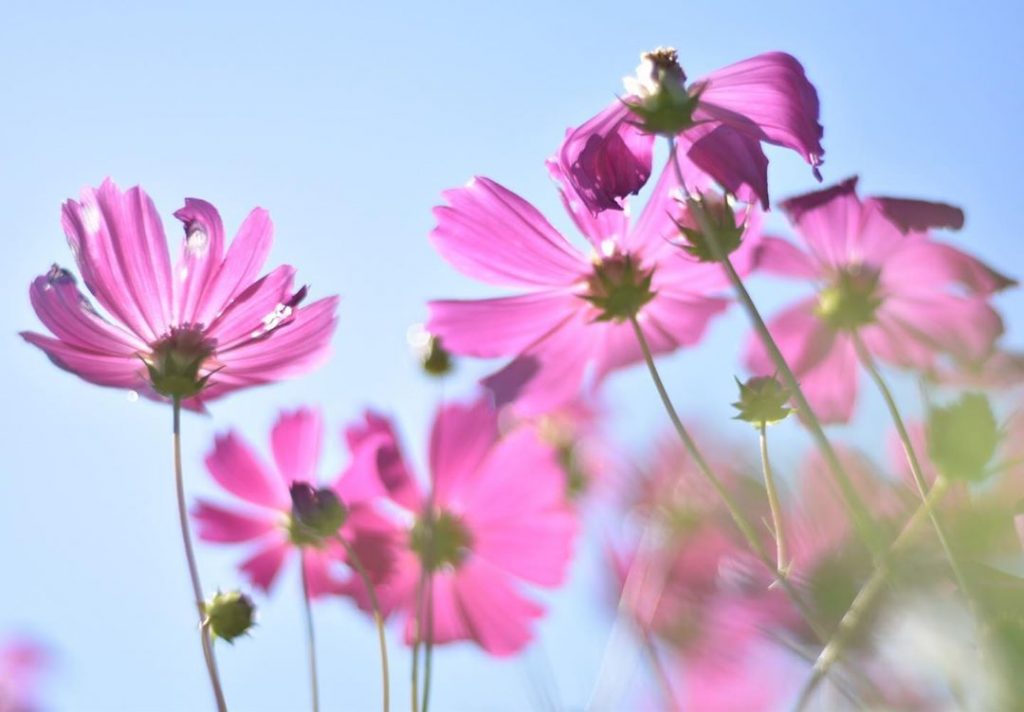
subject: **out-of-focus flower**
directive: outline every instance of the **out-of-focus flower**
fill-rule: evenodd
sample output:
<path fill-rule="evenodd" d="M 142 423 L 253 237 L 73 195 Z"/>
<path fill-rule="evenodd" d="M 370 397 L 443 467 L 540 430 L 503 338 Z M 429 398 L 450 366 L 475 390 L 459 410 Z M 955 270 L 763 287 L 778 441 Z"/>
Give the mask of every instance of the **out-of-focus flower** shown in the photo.
<path fill-rule="evenodd" d="M 376 482 L 385 504 L 379 510 L 391 513 L 402 532 L 397 538 L 395 574 L 378 585 L 377 593 L 384 613 L 397 613 L 405 617 L 405 639 L 410 643 L 417 639 L 416 612 L 420 583 L 424 576 L 431 582 L 423 595 L 431 609 L 422 624 L 425 631 L 432 621 L 432 641 L 442 644 L 462 640 L 472 640 L 489 653 L 500 656 L 516 654 L 532 638 L 532 623 L 543 614 L 543 607 L 522 594 L 521 581 L 545 587 L 559 586 L 566 573 L 578 522 L 566 499 L 564 481 L 554 449 L 540 440 L 533 428 L 519 428 L 499 437 L 497 413 L 485 397 L 469 405 L 448 405 L 439 410 L 432 428 L 429 457 L 433 496 L 424 495 L 410 474 L 390 422 L 372 413 L 348 432 L 354 463 L 361 463 L 364 483 Z M 351 594 L 368 610 L 364 589 L 352 585 Z"/>
<path fill-rule="evenodd" d="M 42 708 L 40 696 L 40 684 L 43 676 L 51 666 L 52 660 L 50 651 L 37 641 L 26 637 L 17 637 L 0 641 L 0 712 L 35 712 Z"/>
<path fill-rule="evenodd" d="M 635 78 L 626 79 L 626 95 L 577 128 L 569 130 L 558 154 L 559 166 L 589 211 L 623 210 L 625 196 L 637 193 L 651 176 L 654 133 L 674 135 L 687 188 L 703 191 L 713 182 L 745 202 L 759 201 L 768 208 L 767 160 L 760 143 L 768 142 L 795 150 L 817 170 L 823 156 L 818 96 L 797 59 L 782 52 L 767 53 L 727 66 L 687 85 L 685 72 L 679 66 L 675 50 L 661 49 L 643 55 Z"/>
<path fill-rule="evenodd" d="M 626 212 L 609 212 L 594 218 L 567 184 L 560 185 L 564 205 L 594 251 L 588 258 L 577 250 L 526 201 L 485 177 L 474 179 L 468 186 L 444 193 L 449 205 L 434 209 L 438 222 L 430 238 L 440 253 L 460 271 L 487 282 L 527 288 L 526 294 L 482 300 L 431 302 L 429 327 L 452 352 L 485 358 L 514 356 L 512 363 L 485 381 L 501 405 L 515 400 L 521 413 L 540 413 L 563 406 L 576 398 L 589 375 L 597 384 L 615 370 L 642 360 L 642 352 L 629 320 L 635 316 L 654 354 L 662 354 L 699 342 L 712 318 L 724 311 L 729 301 L 714 294 L 724 288 L 726 279 L 717 265 L 702 264 L 673 245 L 683 213 L 672 172 L 665 172 L 639 219 L 632 225 Z M 740 272 L 749 271 L 759 237 L 756 214 L 748 219 L 747 237 L 734 259 Z M 548 163 L 556 181 L 564 178 L 555 162 Z"/>
<path fill-rule="evenodd" d="M 80 201 L 68 200 L 63 207 L 62 224 L 86 287 L 111 318 L 103 317 L 77 287 L 71 272 L 56 266 L 33 282 L 29 293 L 35 312 L 54 337 L 23 331 L 22 338 L 42 349 L 56 365 L 96 385 L 132 389 L 154 399 L 180 397 L 188 408 L 203 409 L 203 403 L 243 387 L 268 383 L 309 370 L 325 358 L 335 323 L 336 296 L 302 307 L 307 288 L 293 289 L 294 268 L 284 265 L 259 278 L 272 242 L 272 225 L 266 211 L 256 208 L 247 217 L 227 250 L 221 217 L 210 203 L 190 197 L 175 215 L 183 224 L 185 233 L 178 262 L 172 268 L 162 224 L 150 197 L 137 186 L 123 193 L 109 178 L 99 188 L 83 190 Z"/>
<path fill-rule="evenodd" d="M 297 520 L 290 488 L 296 485 L 308 487 L 315 480 L 321 452 L 323 425 L 319 412 L 308 407 L 280 413 L 271 431 L 270 441 L 274 464 L 270 467 L 235 431 L 220 435 L 206 458 L 207 469 L 219 485 L 244 503 L 241 510 L 199 499 L 192 511 L 199 537 L 208 542 L 224 544 L 251 544 L 254 553 L 239 566 L 254 587 L 269 592 L 288 558 L 298 551 L 304 566 L 311 598 L 345 592 L 350 573 L 338 571 L 347 558 L 341 544 L 327 533 L 312 530 L 308 524 Z M 337 520 L 344 523 L 338 532 L 349 541 L 379 539 L 377 554 L 361 562 L 379 578 L 389 565 L 385 555 L 391 529 L 362 502 L 364 487 L 346 471 L 328 485 L 340 505 L 344 503 L 347 515 Z"/>
<path fill-rule="evenodd" d="M 949 206 L 912 201 L 914 221 L 906 219 L 898 199 L 857 198 L 855 178 L 833 187 L 786 201 L 783 205 L 806 246 L 806 252 L 781 239 L 764 238 L 760 245 L 760 266 L 768 272 L 814 281 L 818 293 L 784 310 L 770 321 L 768 327 L 798 379 L 814 411 L 822 422 L 847 422 L 854 413 L 859 370 L 854 335 L 876 358 L 895 365 L 929 372 L 943 353 L 967 361 L 986 357 L 1003 328 L 1002 321 L 987 299 L 994 293 L 1016 283 L 968 255 L 936 240 L 920 228 L 932 217 L 931 225 L 949 225 Z M 769 372 L 775 367 L 760 340 L 752 335 L 747 351 L 746 364 L 755 373 Z"/>
<path fill-rule="evenodd" d="M 943 386 L 999 391 L 1024 385 L 1024 353 L 1002 350 L 996 350 L 979 361 L 969 362 L 938 363 L 933 371 L 925 375 L 932 381 Z"/>

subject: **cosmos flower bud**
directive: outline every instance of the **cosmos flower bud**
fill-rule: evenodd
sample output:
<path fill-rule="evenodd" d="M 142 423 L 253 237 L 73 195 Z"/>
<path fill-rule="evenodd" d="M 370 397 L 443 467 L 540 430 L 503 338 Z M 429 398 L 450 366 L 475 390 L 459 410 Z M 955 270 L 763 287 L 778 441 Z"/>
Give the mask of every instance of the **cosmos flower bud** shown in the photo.
<path fill-rule="evenodd" d="M 653 51 L 643 54 L 635 76 L 624 78 L 624 85 L 631 98 L 627 102 L 627 106 L 639 119 L 637 126 L 649 133 L 673 136 L 694 125 L 693 115 L 699 101 L 699 89 L 691 93 L 686 87 L 686 75 L 679 64 L 677 50 L 670 48 L 659 48 Z"/>
<path fill-rule="evenodd" d="M 734 418 L 758 425 L 775 423 L 786 418 L 791 411 L 786 405 L 790 397 L 789 391 L 773 376 L 758 376 L 748 379 L 745 384 L 736 379 L 737 384 L 740 390 L 740 399 L 732 404 L 739 412 Z"/>
<path fill-rule="evenodd" d="M 294 482 L 289 489 L 292 501 L 292 511 L 289 532 L 293 542 L 299 545 L 317 545 L 337 534 L 347 517 L 347 509 L 334 491 L 329 488 L 317 489 L 305 482 Z"/>
<path fill-rule="evenodd" d="M 443 376 L 451 372 L 455 366 L 450 353 L 443 346 L 439 338 L 424 329 L 422 325 L 418 324 L 410 328 L 407 334 L 407 340 L 415 356 L 426 373 L 432 376 Z"/>
<path fill-rule="evenodd" d="M 219 592 L 204 603 L 204 609 L 205 619 L 204 623 L 215 636 L 230 643 L 236 638 L 246 633 L 254 624 L 255 607 L 250 598 L 238 591 L 232 591 L 225 593 Z"/>
<path fill-rule="evenodd" d="M 993 457 L 1001 439 L 999 428 L 987 397 L 979 393 L 966 393 L 958 400 L 948 406 L 931 408 L 928 416 L 927 431 L 928 452 L 935 465 L 944 476 L 950 479 L 979 481 L 985 477 L 987 464 Z"/>
<path fill-rule="evenodd" d="M 744 222 L 737 223 L 735 212 L 725 199 L 715 197 L 700 196 L 687 198 L 686 203 L 689 212 L 682 221 L 675 222 L 685 239 L 680 245 L 684 251 L 702 262 L 717 262 L 714 251 L 711 247 L 709 240 L 713 237 L 724 258 L 740 247 L 746 226 Z M 704 229 L 705 227 L 714 234 L 710 237 Z"/>

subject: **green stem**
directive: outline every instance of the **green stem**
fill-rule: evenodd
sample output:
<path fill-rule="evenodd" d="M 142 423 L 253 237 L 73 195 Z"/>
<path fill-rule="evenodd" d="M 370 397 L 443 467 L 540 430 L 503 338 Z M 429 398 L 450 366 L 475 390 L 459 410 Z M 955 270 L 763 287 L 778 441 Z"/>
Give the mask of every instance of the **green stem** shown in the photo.
<path fill-rule="evenodd" d="M 817 621 L 787 577 L 779 570 L 766 552 L 757 535 L 754 528 L 733 499 L 731 495 L 710 467 L 682 422 L 674 407 L 661 379 L 646 339 L 636 317 L 632 316 L 630 320 L 652 379 L 665 409 L 674 427 L 679 438 L 699 471 L 716 492 L 726 507 L 734 523 L 755 555 L 773 574 L 817 637 L 823 642 L 827 637 L 823 628 Z"/>
<path fill-rule="evenodd" d="M 887 551 L 877 559 L 875 568 L 871 576 L 857 594 L 835 630 L 816 660 L 810 677 L 802 689 L 795 708 L 798 712 L 806 707 L 812 695 L 858 631 L 866 618 L 866 613 L 881 591 L 891 571 L 894 555 L 905 546 L 925 518 L 945 493 L 947 488 L 945 480 L 940 478 L 931 489 Z"/>
<path fill-rule="evenodd" d="M 174 397 L 172 402 L 173 422 L 173 456 L 176 494 L 180 528 L 196 607 L 199 614 L 201 646 L 218 712 L 226 712 L 227 708 L 219 677 L 210 634 L 205 618 L 205 608 L 200 580 L 192 543 L 186 506 L 181 457 L 181 427 L 180 423 L 181 407 L 180 398 Z"/>
<path fill-rule="evenodd" d="M 430 696 L 432 675 L 432 666 L 434 643 L 434 627 L 433 574 L 429 574 L 427 580 L 426 603 L 426 640 L 424 660 L 424 674 L 421 712 L 428 712 Z"/>
<path fill-rule="evenodd" d="M 691 210 L 716 262 L 721 263 L 727 277 L 757 334 L 793 396 L 799 411 L 810 430 L 812 437 L 837 481 L 846 506 L 862 539 L 876 555 L 881 551 L 884 545 L 881 533 L 871 517 L 862 499 L 857 492 L 850 477 L 825 433 L 821 423 L 812 409 L 804 394 L 796 377 L 771 334 L 754 302 L 728 256 L 722 249 L 717 237 L 702 208 Z M 670 159 L 681 187 L 685 184 L 678 158 L 675 140 L 669 136 Z M 700 206 L 695 202 L 690 205 Z"/>
<path fill-rule="evenodd" d="M 788 564 L 788 555 L 782 517 L 782 510 L 768 453 L 766 429 L 766 423 L 762 421 L 759 425 L 759 434 L 762 468 L 768 501 L 772 517 L 773 532 L 776 542 L 776 569 L 784 574 L 787 570 Z"/>
<path fill-rule="evenodd" d="M 384 623 L 382 612 L 373 582 L 353 547 L 340 534 L 336 537 L 345 550 L 349 563 L 361 578 L 368 596 L 377 632 L 382 676 L 382 704 L 383 712 L 389 712 L 390 704 L 390 685 L 389 664 Z"/>
<path fill-rule="evenodd" d="M 303 602 L 306 630 L 307 651 L 310 677 L 312 708 L 313 712 L 319 712 L 319 693 L 317 667 L 317 660 L 313 618 L 305 556 L 303 551 L 300 563 Z"/>
<path fill-rule="evenodd" d="M 927 496 L 928 486 L 925 480 L 916 451 L 894 398 L 870 352 L 865 347 L 858 334 L 854 333 L 852 338 L 855 349 L 862 364 L 869 374 L 882 395 L 901 441 L 910 470 L 922 502 L 927 504 Z M 927 512 L 961 592 L 968 601 L 972 600 L 966 578 L 949 542 L 948 538 L 935 510 L 928 506 Z"/>

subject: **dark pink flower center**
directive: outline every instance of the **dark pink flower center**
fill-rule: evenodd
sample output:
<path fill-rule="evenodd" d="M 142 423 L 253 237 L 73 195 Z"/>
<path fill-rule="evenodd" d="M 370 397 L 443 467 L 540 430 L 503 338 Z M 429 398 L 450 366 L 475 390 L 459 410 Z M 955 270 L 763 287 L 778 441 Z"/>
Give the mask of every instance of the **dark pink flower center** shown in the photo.
<path fill-rule="evenodd" d="M 409 544 L 427 570 L 432 571 L 447 567 L 456 568 L 464 561 L 472 545 L 472 538 L 467 528 L 459 517 L 447 511 L 441 511 L 432 516 L 428 515 L 418 518 L 411 530 Z"/>
<path fill-rule="evenodd" d="M 874 322 L 877 311 L 883 301 L 879 285 L 880 271 L 874 268 L 859 265 L 841 269 L 830 284 L 819 293 L 816 314 L 831 327 L 838 330 L 851 331 Z"/>
<path fill-rule="evenodd" d="M 587 290 L 580 296 L 600 310 L 596 321 L 612 321 L 621 322 L 636 316 L 640 309 L 654 298 L 655 294 L 651 289 L 653 269 L 645 269 L 636 257 L 629 254 L 616 253 L 595 263 L 593 272 L 587 279 Z"/>

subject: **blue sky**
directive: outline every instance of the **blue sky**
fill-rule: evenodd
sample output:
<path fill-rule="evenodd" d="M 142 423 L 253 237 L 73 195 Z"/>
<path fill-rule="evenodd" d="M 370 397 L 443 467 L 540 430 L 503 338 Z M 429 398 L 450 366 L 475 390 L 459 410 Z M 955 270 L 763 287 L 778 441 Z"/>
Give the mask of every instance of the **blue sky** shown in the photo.
<path fill-rule="evenodd" d="M 123 186 L 143 184 L 167 221 L 186 195 L 217 204 L 230 231 L 255 204 L 269 209 L 277 229 L 271 262 L 294 264 L 315 295 L 343 295 L 332 361 L 306 378 L 237 395 L 215 405 L 211 418 L 185 417 L 186 476 L 191 492 L 212 492 L 200 462 L 215 433 L 233 426 L 261 444 L 279 407 L 318 403 L 334 431 L 369 405 L 395 414 L 413 451 L 419 449 L 439 389 L 420 376 L 405 347 L 406 328 L 425 317 L 425 299 L 488 293 L 444 264 L 425 240 L 440 192 L 481 173 L 533 200 L 558 226 L 568 227 L 543 165 L 566 129 L 606 105 L 645 49 L 674 44 L 690 77 L 768 49 L 790 51 L 804 63 L 822 98 L 827 181 L 860 173 L 864 191 L 950 200 L 966 207 L 967 227 L 950 239 L 1017 276 L 1023 273 L 1016 212 L 1021 186 L 1024 45 L 1018 36 L 1024 13 L 1018 2 L 811 2 L 487 3 L 41 2 L 6 7 L 0 31 L 0 176 L 7 258 L 0 264 L 2 359 L 6 398 L 0 418 L 7 457 L 0 471 L 0 537 L 4 574 L 0 592 L 0 631 L 29 630 L 53 642 L 61 657 L 49 697 L 59 709 L 196 709 L 208 704 L 175 518 L 170 462 L 170 409 L 86 384 L 54 368 L 15 333 L 39 327 L 27 299 L 28 284 L 54 262 L 72 263 L 59 226 L 59 203 L 110 175 Z M 565 590 L 553 596 L 539 646 L 518 661 L 495 662 L 462 645 L 438 653 L 435 709 L 521 709 L 531 703 L 527 671 L 551 665 L 565 705 L 580 707 L 590 691 L 610 622 L 604 610 L 597 547 L 614 523 L 592 531 Z M 292 570 L 272 600 L 261 600 L 261 624 L 254 637 L 220 653 L 227 693 L 236 710 L 303 709 L 307 700 L 297 581 Z M 750 434 L 727 423 L 738 342 L 746 330 L 738 311 L 717 325 L 702 348 L 664 361 L 665 377 L 684 412 L 741 437 Z M 343 602 L 317 607 L 325 707 L 373 710 L 378 694 L 372 628 Z M 638 450 L 666 425 L 645 375 L 635 369 L 609 384 L 617 437 Z M 770 185 L 776 197 L 813 188 L 810 170 L 794 155 L 773 151 Z M 200 563 L 207 588 L 236 586 L 235 554 L 200 546 Z M 884 422 L 877 401 L 868 397 L 859 423 L 846 433 L 877 453 Z M 1022 297 L 1016 292 L 999 298 L 1013 344 L 1021 345 Z M 781 461 L 798 458 L 805 441 L 794 425 L 781 432 Z M 408 662 L 395 637 L 396 699 L 404 702 Z M 483 366 L 467 365 L 445 395 L 466 394 Z M 767 305 L 779 304 L 785 292 L 759 281 L 756 294 Z M 340 442 L 329 441 L 325 476 L 344 462 Z"/>

